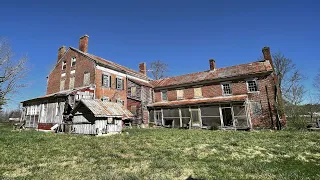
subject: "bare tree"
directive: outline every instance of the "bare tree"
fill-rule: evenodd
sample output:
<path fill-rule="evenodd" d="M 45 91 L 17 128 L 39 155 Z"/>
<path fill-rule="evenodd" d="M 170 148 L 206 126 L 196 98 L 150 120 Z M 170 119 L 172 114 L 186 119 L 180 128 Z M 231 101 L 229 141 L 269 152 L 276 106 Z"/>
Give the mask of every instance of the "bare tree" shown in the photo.
<path fill-rule="evenodd" d="M 12 95 L 17 92 L 20 88 L 25 87 L 25 85 L 21 81 L 25 76 L 27 71 L 26 64 L 27 58 L 28 57 L 24 56 L 18 59 L 14 59 L 14 54 L 12 50 L 11 46 L 8 40 L 4 38 L 0 38 L 0 77 L 2 77 L 2 81 L 0 83 L 0 99 L 1 97 L 0 104 L 0 108 L 10 99 L 11 95 Z"/>
<path fill-rule="evenodd" d="M 157 60 L 155 61 L 150 64 L 150 68 L 151 74 L 155 80 L 161 79 L 167 76 L 164 74 L 166 74 L 168 70 L 168 65 L 165 63 L 159 60 Z"/>
<path fill-rule="evenodd" d="M 320 98 L 320 69 L 319 71 L 315 78 L 314 77 L 314 81 L 313 85 L 317 92 Z"/>

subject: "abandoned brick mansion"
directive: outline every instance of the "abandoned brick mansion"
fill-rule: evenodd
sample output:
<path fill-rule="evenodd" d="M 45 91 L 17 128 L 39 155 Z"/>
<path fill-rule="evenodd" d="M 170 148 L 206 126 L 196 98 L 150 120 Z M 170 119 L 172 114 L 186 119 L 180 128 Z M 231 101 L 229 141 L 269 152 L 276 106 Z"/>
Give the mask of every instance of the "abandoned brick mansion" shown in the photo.
<path fill-rule="evenodd" d="M 79 39 L 79 48 L 61 46 L 58 50 L 58 56 L 56 60 L 56 64 L 47 77 L 47 90 L 46 95 L 21 102 L 24 108 L 22 118 L 27 127 L 47 130 L 56 125 L 70 124 L 73 133 L 95 134 L 99 132 L 106 133 L 113 130 L 108 125 L 117 125 L 116 129 L 122 125 L 119 121 L 130 121 L 151 126 L 158 126 L 182 128 L 200 128 L 204 129 L 215 128 L 219 129 L 228 128 L 241 129 L 264 128 L 275 128 L 285 123 L 284 115 L 277 110 L 276 106 L 280 101 L 280 92 L 277 87 L 277 79 L 274 72 L 270 49 L 266 47 L 262 49 L 264 60 L 250 63 L 221 68 L 217 68 L 215 60 L 210 58 L 207 71 L 200 72 L 155 80 L 147 77 L 146 63 L 139 64 L 139 70 L 136 71 L 105 59 L 88 53 L 88 44 L 89 38 L 86 34 Z"/>

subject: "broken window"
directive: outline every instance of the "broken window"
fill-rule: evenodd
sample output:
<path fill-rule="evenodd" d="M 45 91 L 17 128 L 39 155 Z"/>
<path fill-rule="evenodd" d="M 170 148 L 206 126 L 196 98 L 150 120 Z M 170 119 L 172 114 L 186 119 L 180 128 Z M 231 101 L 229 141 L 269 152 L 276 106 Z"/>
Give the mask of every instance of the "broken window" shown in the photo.
<path fill-rule="evenodd" d="M 65 80 L 64 79 L 60 81 L 60 91 L 63 91 L 65 88 Z"/>
<path fill-rule="evenodd" d="M 66 69 L 66 61 L 62 61 L 62 70 Z"/>
<path fill-rule="evenodd" d="M 74 83 L 75 77 L 70 77 L 69 88 L 69 89 L 73 89 L 74 87 Z"/>
<path fill-rule="evenodd" d="M 183 89 L 179 89 L 181 90 L 177 90 L 177 99 L 184 99 L 184 93 Z"/>
<path fill-rule="evenodd" d="M 107 88 L 111 87 L 111 76 L 107 74 L 102 74 L 102 85 L 103 87 L 107 87 Z"/>
<path fill-rule="evenodd" d="M 216 128 L 221 126 L 221 124 L 220 111 L 219 106 L 203 106 L 205 107 L 200 107 L 201 112 L 202 126 L 205 127 L 209 128 L 216 127 Z"/>
<path fill-rule="evenodd" d="M 228 83 L 224 84 L 222 84 L 223 94 L 226 95 L 231 95 L 232 94 L 231 85 Z"/>
<path fill-rule="evenodd" d="M 247 85 L 249 93 L 250 92 L 254 92 L 258 91 L 258 87 L 257 82 L 256 80 L 249 80 L 251 81 L 247 81 Z"/>
<path fill-rule="evenodd" d="M 161 95 L 163 101 L 167 101 L 168 100 L 167 91 L 163 91 L 162 90 Z"/>
<path fill-rule="evenodd" d="M 195 98 L 199 98 L 202 97 L 202 91 L 201 87 L 197 87 L 199 88 L 194 88 L 194 96 Z"/>
<path fill-rule="evenodd" d="M 118 77 L 116 79 L 116 89 L 121 90 L 123 90 L 124 84 L 123 83 L 123 79 Z"/>
<path fill-rule="evenodd" d="M 72 57 L 71 60 L 71 67 L 75 66 L 76 64 L 76 57 Z"/>
<path fill-rule="evenodd" d="M 90 83 L 90 74 L 91 73 L 88 72 L 84 73 L 83 85 L 86 86 L 88 86 Z"/>
<path fill-rule="evenodd" d="M 130 88 L 131 90 L 131 96 L 134 97 L 136 96 L 136 87 L 132 87 Z"/>

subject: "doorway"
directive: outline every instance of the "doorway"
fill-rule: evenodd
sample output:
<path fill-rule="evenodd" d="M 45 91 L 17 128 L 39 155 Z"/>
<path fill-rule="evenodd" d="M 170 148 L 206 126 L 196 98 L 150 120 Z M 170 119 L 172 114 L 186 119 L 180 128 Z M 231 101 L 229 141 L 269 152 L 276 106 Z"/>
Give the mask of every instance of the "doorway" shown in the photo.
<path fill-rule="evenodd" d="M 200 127 L 200 120 L 199 113 L 199 109 L 191 109 L 190 113 L 191 111 L 191 125 L 194 126 Z"/>
<path fill-rule="evenodd" d="M 233 119 L 231 107 L 225 107 L 227 108 L 222 108 L 222 113 L 224 126 L 233 126 Z"/>

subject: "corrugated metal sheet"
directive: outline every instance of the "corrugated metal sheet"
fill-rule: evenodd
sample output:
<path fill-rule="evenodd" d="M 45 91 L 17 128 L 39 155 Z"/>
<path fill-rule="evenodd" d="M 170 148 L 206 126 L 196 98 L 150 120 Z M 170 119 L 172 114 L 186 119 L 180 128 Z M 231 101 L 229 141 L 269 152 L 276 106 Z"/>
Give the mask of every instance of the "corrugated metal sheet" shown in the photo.
<path fill-rule="evenodd" d="M 82 99 L 80 103 L 78 105 L 81 103 L 82 103 L 93 113 L 95 117 L 120 117 L 129 118 L 135 116 L 123 106 L 117 103 L 113 102 L 102 101 L 97 99 L 95 100 Z M 76 106 L 75 109 L 77 108 Z"/>
<path fill-rule="evenodd" d="M 260 62 L 255 62 L 247 64 L 244 64 L 222 68 L 217 69 L 213 71 L 206 71 L 189 74 L 162 79 L 153 81 L 151 81 L 151 84 L 155 87 L 164 87 L 178 85 L 193 83 L 197 83 L 197 82 L 214 80 L 218 79 L 235 77 L 248 75 L 252 75 L 262 73 L 272 72 L 273 71 L 271 63 L 268 61 L 258 61 Z"/>
<path fill-rule="evenodd" d="M 237 95 L 233 96 L 228 96 L 209 98 L 193 99 L 179 100 L 177 101 L 161 102 L 154 103 L 150 106 L 155 107 L 174 106 L 184 105 L 188 105 L 206 103 L 210 103 L 227 102 L 231 102 L 244 101 L 249 97 L 246 95 Z"/>

